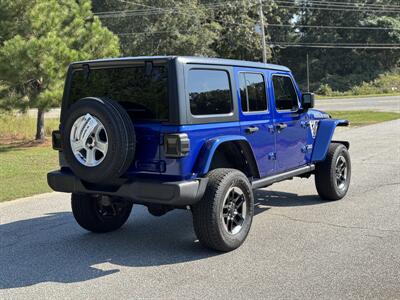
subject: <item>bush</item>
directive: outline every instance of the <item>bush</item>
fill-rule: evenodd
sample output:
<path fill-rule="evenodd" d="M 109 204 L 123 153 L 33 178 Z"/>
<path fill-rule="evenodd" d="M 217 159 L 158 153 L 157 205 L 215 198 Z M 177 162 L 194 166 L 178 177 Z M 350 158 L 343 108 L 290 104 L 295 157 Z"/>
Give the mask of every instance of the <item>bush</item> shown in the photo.
<path fill-rule="evenodd" d="M 395 70 L 395 71 L 379 75 L 375 80 L 368 82 L 362 82 L 361 84 L 355 85 L 348 89 L 342 92 L 340 89 L 336 89 L 335 86 L 343 86 L 343 81 L 345 81 L 345 78 L 341 78 L 341 79 L 330 77 L 330 79 L 335 79 L 333 89 L 330 84 L 326 83 L 321 84 L 319 88 L 316 90 L 316 94 L 324 96 L 329 96 L 333 97 L 340 96 L 363 95 L 385 94 L 396 93 L 400 93 L 400 70 Z M 349 82 L 356 78 L 356 75 L 352 75 L 348 78 Z M 326 77 L 323 82 L 328 80 Z"/>
<path fill-rule="evenodd" d="M 332 95 L 333 91 L 331 87 L 327 84 L 322 84 L 316 91 L 317 94 L 321 95 L 328 96 Z"/>

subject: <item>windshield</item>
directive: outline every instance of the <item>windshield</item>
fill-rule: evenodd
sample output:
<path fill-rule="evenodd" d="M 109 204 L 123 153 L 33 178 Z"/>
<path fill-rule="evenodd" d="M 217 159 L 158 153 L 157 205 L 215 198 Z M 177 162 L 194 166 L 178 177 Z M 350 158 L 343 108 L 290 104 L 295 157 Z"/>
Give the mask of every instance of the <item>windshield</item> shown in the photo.
<path fill-rule="evenodd" d="M 90 71 L 77 70 L 73 72 L 70 92 L 69 97 L 72 103 L 84 97 L 106 97 L 120 103 L 134 120 L 147 120 L 164 121 L 168 120 L 168 73 L 166 67 L 162 66 L 154 66 L 150 74 L 145 74 L 145 67 L 125 67 L 97 69 L 90 69 Z"/>

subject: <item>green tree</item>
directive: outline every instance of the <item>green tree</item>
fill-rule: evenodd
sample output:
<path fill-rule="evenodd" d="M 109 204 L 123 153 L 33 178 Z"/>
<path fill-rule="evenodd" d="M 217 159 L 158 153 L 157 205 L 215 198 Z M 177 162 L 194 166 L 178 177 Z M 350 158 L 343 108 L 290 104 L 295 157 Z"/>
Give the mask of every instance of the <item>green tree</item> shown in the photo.
<path fill-rule="evenodd" d="M 260 5 L 260 1 L 247 0 L 224 2 L 216 0 L 204 0 L 203 3 L 213 17 L 216 22 L 220 24 L 222 29 L 219 37 L 213 45 L 213 49 L 216 51 L 218 56 L 226 58 L 239 59 L 258 61 L 262 61 L 262 43 L 260 15 L 259 13 Z M 267 44 L 267 57 L 269 61 L 277 62 L 279 55 L 279 49 L 274 49 L 269 45 L 271 41 L 283 41 L 287 40 L 290 33 L 290 28 L 269 27 L 269 24 L 278 25 L 289 22 L 293 17 L 293 13 L 289 12 L 287 8 L 278 7 L 277 3 L 273 0 L 269 1 L 261 1 L 262 9 L 264 17 L 265 37 Z M 289 3 L 295 1 L 289 0 Z"/>
<path fill-rule="evenodd" d="M 91 13 L 91 1 L 87 0 L 75 1 L 45 0 L 25 1 L 26 6 L 22 5 L 24 1 L 0 1 L 2 14 L 8 16 L 0 22 L 1 34 L 7 36 L 2 42 L 0 50 L 0 79 L 1 85 L 0 106 L 9 109 L 17 109 L 38 108 L 36 140 L 44 140 L 44 112 L 50 108 L 59 105 L 61 100 L 66 69 L 69 63 L 73 61 L 115 56 L 119 55 L 119 42 L 117 37 L 101 24 L 100 20 Z M 7 29 L 10 17 L 22 15 L 23 22 Z M 19 8 L 18 12 L 12 11 Z"/>
<path fill-rule="evenodd" d="M 217 22 L 221 24 L 222 28 L 221 35 L 217 42 L 214 44 L 214 48 L 220 57 L 247 60 L 262 60 L 262 43 L 259 16 L 259 10 L 258 3 L 250 0 L 226 2 L 223 6 L 215 6 L 219 3 L 216 1 L 209 1 L 214 5 L 214 17 Z M 267 58 L 269 58 L 271 54 L 268 48 Z M 266 32 L 266 39 L 269 40 L 268 32 Z"/>
<path fill-rule="evenodd" d="M 154 1 L 139 0 L 135 1 L 107 0 L 93 0 L 93 10 L 101 19 L 104 25 L 115 33 L 120 35 L 121 47 L 125 55 L 157 55 L 168 54 L 199 55 L 252 60 L 262 60 L 262 45 L 259 12 L 259 2 L 252 0 L 218 1 L 220 0 L 195 0 L 173 1 L 160 0 Z M 275 1 L 262 1 L 265 20 L 266 40 L 282 41 L 286 40 L 291 28 L 268 27 L 268 23 L 278 24 L 284 22 L 289 23 L 293 16 L 287 9 L 278 7 Z M 275 49 L 272 58 L 276 60 L 279 49 Z M 268 57 L 271 58 L 272 51 L 267 49 Z"/>
<path fill-rule="evenodd" d="M 298 9 L 294 28 L 298 34 L 290 42 L 305 43 L 333 44 L 332 48 L 289 48 L 282 51 L 282 63 L 290 65 L 303 83 L 306 77 L 306 55 L 309 54 L 311 63 L 311 76 L 312 86 L 315 90 L 320 84 L 328 84 L 335 90 L 343 91 L 360 84 L 364 81 L 370 81 L 378 77 L 382 73 L 389 71 L 399 65 L 400 59 L 400 51 L 396 49 L 344 49 L 334 46 L 338 44 L 400 44 L 400 14 L 392 11 L 390 7 L 380 11 L 370 5 L 398 5 L 398 0 L 376 0 L 364 1 L 336 0 L 332 1 L 325 0 L 317 2 L 299 2 L 303 5 Z M 388 28 L 390 29 L 367 29 L 371 27 Z M 331 28 L 322 28 L 325 26 L 331 26 Z M 305 25 L 310 27 L 303 27 L 299 25 Z"/>
<path fill-rule="evenodd" d="M 94 10 L 99 16 L 106 26 L 120 37 L 122 50 L 125 55 L 187 55 L 214 56 L 215 53 L 211 46 L 219 37 L 220 25 L 209 18 L 208 10 L 197 0 L 164 0 L 148 1 L 140 0 L 132 2 L 128 1 L 108 0 L 104 1 L 94 0 L 93 3 Z"/>

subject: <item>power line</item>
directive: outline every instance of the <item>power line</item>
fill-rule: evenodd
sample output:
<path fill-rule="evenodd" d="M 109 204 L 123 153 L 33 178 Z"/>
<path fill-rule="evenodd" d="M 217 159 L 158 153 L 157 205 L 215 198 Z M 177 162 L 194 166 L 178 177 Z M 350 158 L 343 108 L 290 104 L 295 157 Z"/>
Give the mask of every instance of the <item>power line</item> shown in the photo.
<path fill-rule="evenodd" d="M 400 5 L 380 4 L 367 3 L 355 2 L 351 3 L 347 2 L 340 2 L 336 1 L 334 2 L 330 2 L 314 0 L 306 0 L 308 1 L 303 0 L 299 2 L 303 2 L 304 4 L 311 3 L 309 4 L 314 4 L 333 5 L 337 5 L 353 7 L 357 7 L 361 6 L 363 7 L 367 7 L 372 8 L 370 7 L 381 8 L 391 8 L 400 9 Z"/>
<path fill-rule="evenodd" d="M 275 46 L 283 48 L 291 48 L 289 47 L 298 48 L 310 48 L 331 49 L 354 49 L 373 50 L 396 50 L 400 49 L 400 45 L 399 47 L 385 47 L 365 46 L 338 46 L 318 45 L 311 45 L 291 44 L 271 44 L 269 45 L 273 47 Z"/>
<path fill-rule="evenodd" d="M 298 42 L 300 43 L 282 42 L 272 42 L 272 41 L 268 44 L 273 47 L 277 46 L 280 47 L 293 47 L 316 48 L 320 48 L 343 49 L 374 49 L 379 50 L 379 49 L 383 50 L 394 49 L 400 49 L 400 44 L 380 44 L 358 43 L 306 43 Z"/>
<path fill-rule="evenodd" d="M 96 14 L 100 17 L 134 16 L 141 15 L 148 13 L 159 13 L 163 11 L 169 13 L 176 12 L 185 15 L 196 17 L 198 17 L 194 15 L 181 12 L 180 10 L 178 11 L 176 6 L 171 8 L 162 8 L 144 4 L 131 1 L 119 0 L 122 3 L 126 3 L 134 5 L 145 7 L 151 9 L 143 10 L 116 11 L 104 12 Z M 345 26 L 334 26 L 312 25 L 300 25 L 278 24 L 269 24 L 270 27 L 302 27 L 307 28 L 330 29 L 335 29 L 358 30 L 360 29 L 365 30 L 369 29 L 374 30 L 400 30 L 398 29 L 383 27 L 379 27 Z M 187 31 L 160 31 L 156 32 L 143 32 L 121 33 L 117 35 L 124 36 L 146 34 L 153 34 L 173 32 L 180 33 L 189 32 Z M 223 20 L 219 20 L 219 22 L 239 26 L 244 26 L 241 24 L 231 23 Z M 278 2 L 288 3 L 288 1 L 280 0 L 275 0 Z M 215 5 L 221 5 L 224 3 L 218 3 Z M 264 2 L 267 0 L 259 0 L 258 1 Z M 232 1 L 229 3 L 236 2 L 241 2 L 239 1 Z M 320 1 L 309 1 L 312 2 L 322 2 Z M 329 2 L 325 4 L 330 5 Z M 291 6 L 295 8 L 295 5 Z"/>
<path fill-rule="evenodd" d="M 180 11 L 177 6 L 170 8 L 162 8 L 154 6 L 148 5 L 143 4 L 131 1 L 119 0 L 118 0 L 119 2 L 124 3 L 141 6 L 144 7 L 152 8 L 153 9 L 160 10 L 168 12 L 172 10 L 183 15 L 185 15 L 193 17 L 197 17 L 196 15 L 192 14 L 185 13 Z"/>
<path fill-rule="evenodd" d="M 267 26 L 272 27 L 290 27 L 294 28 L 298 27 L 303 28 L 311 28 L 332 29 L 338 29 L 359 30 L 388 30 L 399 31 L 400 29 L 400 28 L 385 27 L 381 27 L 361 26 L 340 26 L 320 25 L 312 25 L 292 24 L 267 24 Z"/>
<path fill-rule="evenodd" d="M 390 9 L 390 12 L 394 12 L 393 11 L 397 12 L 400 10 L 400 6 L 391 7 L 387 7 L 379 6 L 381 7 L 364 4 L 360 4 L 360 5 L 353 3 L 350 5 L 346 5 L 340 4 L 337 2 L 329 2 L 313 1 L 309 1 L 296 4 L 295 2 L 286 0 L 275 0 L 275 3 L 282 3 L 286 5 L 296 6 L 301 7 L 308 7 L 312 8 L 312 7 L 316 8 L 320 7 L 331 8 L 329 7 L 338 8 L 350 9 L 359 10 L 366 10 L 371 11 L 369 10 L 378 11 L 387 11 L 387 9 Z"/>
<path fill-rule="evenodd" d="M 400 43 L 352 43 L 346 42 L 342 43 L 340 42 L 332 43 L 334 42 L 329 43 L 323 42 L 317 42 L 313 43 L 309 42 L 300 42 L 294 44 L 311 45 L 317 44 L 320 45 L 345 45 L 364 46 L 391 46 L 400 47 Z M 272 43 L 287 43 L 289 42 L 285 42 L 281 41 L 282 42 L 269 42 Z M 289 44 L 291 44 L 290 41 Z"/>
<path fill-rule="evenodd" d="M 337 11 L 348 12 L 365 12 L 386 13 L 400 13 L 400 10 L 377 10 L 365 8 L 348 8 L 342 7 L 344 8 L 334 7 L 324 7 L 326 6 L 320 7 L 314 7 L 302 5 L 290 5 L 288 4 L 284 5 L 278 4 L 278 7 L 282 8 L 295 9 L 319 10 Z"/>
<path fill-rule="evenodd" d="M 356 30 L 383 30 L 400 31 L 400 28 L 386 27 L 359 26 L 342 26 L 320 25 L 313 25 L 293 24 L 267 24 L 267 27 L 276 27 L 299 28 L 304 28 L 327 29 L 333 29 Z M 108 18 L 125 17 L 140 16 L 143 14 L 130 14 L 130 11 L 118 11 L 119 14 L 112 15 L 108 16 L 101 16 L 97 14 L 94 14 L 102 18 Z M 223 20 L 219 20 L 222 21 L 220 22 L 227 23 L 227 22 Z M 236 25 L 235 23 L 231 23 L 229 24 Z"/>
<path fill-rule="evenodd" d="M 392 5 L 376 4 L 372 4 L 357 2 L 353 3 L 343 2 L 330 2 L 320 1 L 308 0 L 304 0 L 297 4 L 293 1 L 283 0 L 275 0 L 274 3 L 280 2 L 284 2 L 287 4 L 298 6 L 303 6 L 308 4 L 312 4 L 322 6 L 334 6 L 346 8 L 350 8 L 381 9 L 391 8 L 394 9 L 400 9 L 400 5 Z M 218 7 L 222 6 L 224 7 L 228 4 L 236 3 L 240 3 L 243 1 L 222 1 L 208 4 L 204 4 L 204 6 L 211 7 Z M 264 3 L 269 0 L 263 0 Z"/>
<path fill-rule="evenodd" d="M 295 4 L 294 2 L 282 0 L 274 0 L 278 5 L 278 7 L 294 9 L 326 10 L 345 11 L 370 12 L 376 12 L 381 13 L 385 12 L 390 13 L 400 13 L 400 6 L 393 6 L 393 8 L 389 10 L 377 9 L 377 6 L 364 5 L 360 6 L 353 6 L 362 3 L 344 3 L 345 5 L 338 5 L 343 2 L 328 3 L 320 1 L 312 1 L 304 2 L 304 4 Z M 191 16 L 195 16 L 195 15 L 182 12 L 177 6 L 169 8 L 162 8 L 131 1 L 119 0 L 119 2 L 150 8 L 146 10 L 135 10 L 113 11 L 94 13 L 101 18 L 106 18 L 130 16 L 136 16 L 156 14 L 162 13 L 160 12 L 185 14 Z M 225 7 L 228 2 L 229 4 L 236 3 L 241 3 L 241 1 L 227 1 L 223 2 L 219 2 L 211 4 L 204 4 L 205 9 L 211 10 L 220 7 Z M 309 4 L 314 4 L 320 7 L 311 7 L 306 5 Z M 264 3 L 269 0 L 262 0 Z M 285 4 L 281 6 L 279 3 Z M 257 3 L 253 3 L 254 6 Z M 270 6 L 273 4 L 267 4 Z"/>
<path fill-rule="evenodd" d="M 93 14 L 103 18 L 109 17 L 115 14 L 117 15 L 114 17 L 117 17 L 127 13 L 136 13 L 139 15 L 150 14 L 148 15 L 154 14 L 158 14 L 162 12 L 173 13 L 178 13 L 191 16 L 197 16 L 193 14 L 188 14 L 181 11 L 177 6 L 168 8 L 162 8 L 143 4 L 131 1 L 122 0 L 118 0 L 119 2 L 124 3 L 150 8 L 146 10 L 127 10 L 113 11 L 99 12 Z M 243 2 L 240 0 L 234 1 L 228 1 L 223 3 L 207 4 L 202 5 L 204 8 L 209 10 L 216 7 L 225 6 L 227 2 L 231 3 L 229 4 Z M 254 6 L 257 3 L 253 3 Z"/>
<path fill-rule="evenodd" d="M 318 42 L 314 43 L 300 42 L 282 42 L 284 41 L 276 42 L 270 41 L 269 44 L 272 45 L 281 45 L 306 46 L 318 46 L 335 47 L 358 48 L 364 48 L 364 47 L 377 49 L 382 48 L 382 49 L 387 48 L 396 49 L 400 48 L 400 44 L 396 43 L 338 43 L 328 43 Z M 190 32 L 190 30 L 179 31 L 173 30 L 165 31 L 141 32 L 116 33 L 120 36 L 141 35 L 149 35 L 156 34 L 169 33 L 173 32 L 179 34 Z"/>

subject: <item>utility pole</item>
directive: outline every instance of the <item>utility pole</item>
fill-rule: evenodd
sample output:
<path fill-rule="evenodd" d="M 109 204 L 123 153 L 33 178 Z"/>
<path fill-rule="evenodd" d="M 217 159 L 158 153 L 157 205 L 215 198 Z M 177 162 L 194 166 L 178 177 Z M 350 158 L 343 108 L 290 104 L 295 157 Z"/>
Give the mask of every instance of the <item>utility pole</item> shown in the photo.
<path fill-rule="evenodd" d="M 309 93 L 310 91 L 310 83 L 309 68 L 309 55 L 307 51 L 306 61 L 307 59 L 307 87 Z"/>
<path fill-rule="evenodd" d="M 263 8 L 262 4 L 263 0 L 259 0 L 259 10 L 260 22 L 262 39 L 263 55 L 263 62 L 266 63 L 267 63 L 267 53 L 265 36 L 264 19 Z"/>

